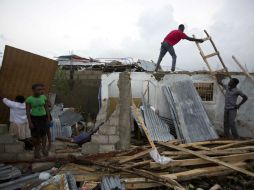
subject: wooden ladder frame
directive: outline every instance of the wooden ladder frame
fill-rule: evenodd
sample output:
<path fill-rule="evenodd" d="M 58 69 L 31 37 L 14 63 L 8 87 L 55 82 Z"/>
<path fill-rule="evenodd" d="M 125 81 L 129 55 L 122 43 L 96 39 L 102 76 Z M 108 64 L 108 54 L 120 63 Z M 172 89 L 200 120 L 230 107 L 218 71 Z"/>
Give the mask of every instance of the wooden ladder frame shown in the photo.
<path fill-rule="evenodd" d="M 224 63 L 224 62 L 220 54 L 220 53 L 215 45 L 215 44 L 212 39 L 212 38 L 205 29 L 204 31 L 206 35 L 206 38 L 202 39 L 205 41 L 210 41 L 210 43 L 211 43 L 213 47 L 215 52 L 207 55 L 205 55 L 203 50 L 202 49 L 199 43 L 197 42 L 195 42 L 196 45 L 198 49 L 203 60 L 208 68 L 209 71 L 211 75 L 212 75 L 216 82 L 217 82 L 217 80 L 214 74 L 214 72 L 209 64 L 208 59 L 214 56 L 217 56 L 220 62 L 223 67 L 224 70 L 229 78 L 231 78 L 231 77 L 225 64 Z M 218 84 L 220 91 L 224 94 L 223 88 L 219 85 Z M 195 38 L 195 35 L 192 36 Z"/>

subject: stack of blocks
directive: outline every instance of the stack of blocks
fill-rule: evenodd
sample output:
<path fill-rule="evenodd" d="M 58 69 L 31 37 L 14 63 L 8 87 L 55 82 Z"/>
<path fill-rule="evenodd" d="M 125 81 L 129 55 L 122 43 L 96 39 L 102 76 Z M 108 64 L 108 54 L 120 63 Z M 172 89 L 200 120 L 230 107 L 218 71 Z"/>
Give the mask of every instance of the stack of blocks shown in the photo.
<path fill-rule="evenodd" d="M 87 143 L 85 143 L 82 147 L 82 153 L 87 154 L 102 153 L 107 152 L 114 151 L 117 149 L 117 145 L 120 139 L 119 136 L 119 130 L 118 126 L 119 122 L 119 106 L 118 106 L 109 118 L 107 121 L 106 117 L 107 119 L 107 103 L 104 102 L 104 104 L 102 104 L 102 108 L 100 110 L 98 115 L 97 116 L 96 125 L 104 121 L 106 121 L 100 128 L 91 138 L 91 142 Z"/>
<path fill-rule="evenodd" d="M 17 140 L 17 139 L 14 135 L 10 134 L 7 133 L 8 129 L 7 124 L 6 126 L 2 126 L 1 124 L 0 142 L 0 161 L 13 161 L 22 159 L 22 154 L 25 150 L 24 149 L 24 143 Z"/>

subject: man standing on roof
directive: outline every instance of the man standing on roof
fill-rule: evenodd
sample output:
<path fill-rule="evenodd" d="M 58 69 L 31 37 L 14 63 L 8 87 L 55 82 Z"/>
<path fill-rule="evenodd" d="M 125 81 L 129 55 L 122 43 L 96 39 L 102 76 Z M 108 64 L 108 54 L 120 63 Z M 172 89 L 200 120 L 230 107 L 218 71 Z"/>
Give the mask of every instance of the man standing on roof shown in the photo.
<path fill-rule="evenodd" d="M 222 86 L 225 91 L 225 99 L 224 118 L 224 136 L 226 137 L 230 137 L 230 131 L 234 138 L 238 138 L 239 136 L 235 125 L 235 121 L 237 113 L 237 111 L 240 107 L 240 106 L 246 102 L 248 98 L 241 90 L 237 88 L 239 81 L 237 78 L 231 78 L 227 85 L 225 84 L 223 84 L 222 80 L 224 79 L 224 75 L 221 75 L 217 74 L 216 76 L 218 84 Z M 239 95 L 242 99 L 240 103 L 238 105 L 237 103 L 237 99 Z"/>
<path fill-rule="evenodd" d="M 155 71 L 157 72 L 160 66 L 160 64 L 163 58 L 168 51 L 171 56 L 172 56 L 172 64 L 171 71 L 173 72 L 175 71 L 176 61 L 177 56 L 176 55 L 173 46 L 178 43 L 181 39 L 185 39 L 191 41 L 199 42 L 201 43 L 205 40 L 201 39 L 197 39 L 189 37 L 184 33 L 184 30 L 185 28 L 183 24 L 180 24 L 177 30 L 174 30 L 169 33 L 164 39 L 164 40 L 161 44 L 160 54 L 158 59 L 157 64 Z"/>

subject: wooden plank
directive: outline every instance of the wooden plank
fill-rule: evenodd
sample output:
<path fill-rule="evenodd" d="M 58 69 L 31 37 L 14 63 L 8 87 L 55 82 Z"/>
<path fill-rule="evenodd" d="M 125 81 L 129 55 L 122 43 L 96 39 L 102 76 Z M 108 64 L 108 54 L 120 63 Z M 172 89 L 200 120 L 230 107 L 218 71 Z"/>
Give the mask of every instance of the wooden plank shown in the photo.
<path fill-rule="evenodd" d="M 138 162 L 128 166 L 122 167 L 126 169 L 127 169 L 139 166 L 143 166 L 148 164 L 152 161 L 150 160 L 146 160 L 144 161 Z"/>
<path fill-rule="evenodd" d="M 130 183 L 145 182 L 150 182 L 152 181 L 143 177 L 131 177 L 129 178 L 122 178 L 121 180 L 126 183 Z"/>
<path fill-rule="evenodd" d="M 189 159 L 177 160 L 173 160 L 169 163 L 166 165 L 161 165 L 155 162 L 150 162 L 150 168 L 159 168 L 164 169 L 169 167 L 184 166 L 189 166 L 206 164 L 210 163 L 210 161 L 205 160 L 201 158 L 198 158 L 194 159 Z M 248 160 L 254 160 L 254 152 L 250 152 L 252 153 L 240 154 L 226 156 L 212 157 L 218 159 L 225 162 L 238 162 Z"/>
<path fill-rule="evenodd" d="M 145 156 L 146 155 L 148 155 L 151 150 L 152 149 L 148 149 L 143 151 L 142 151 L 134 155 L 130 156 L 129 156 L 126 158 L 119 161 L 120 165 L 121 164 L 134 160 Z"/>
<path fill-rule="evenodd" d="M 73 164 L 75 163 L 71 163 L 67 165 L 69 167 L 84 171 L 93 172 L 94 172 L 96 171 L 97 170 L 91 167 L 88 167 L 83 165 Z"/>
<path fill-rule="evenodd" d="M 127 155 L 135 152 L 139 149 L 142 149 L 139 147 L 135 147 L 133 148 L 132 148 L 129 150 L 116 154 L 116 156 L 126 156 Z"/>
<path fill-rule="evenodd" d="M 200 150 L 204 150 L 211 151 L 211 148 L 204 147 L 200 145 L 192 145 L 192 147 Z"/>
<path fill-rule="evenodd" d="M 254 146 L 245 146 L 243 147 L 230 148 L 224 150 L 226 151 L 230 150 L 234 151 L 241 150 L 254 151 Z M 217 151 L 217 150 L 216 149 L 216 151 Z"/>
<path fill-rule="evenodd" d="M 211 57 L 215 56 L 219 54 L 219 52 L 215 52 L 204 56 L 206 60 L 207 59 Z"/>
<path fill-rule="evenodd" d="M 109 161 L 112 162 L 110 161 L 115 162 L 119 162 L 121 160 L 128 158 L 130 158 L 130 156 L 113 156 L 115 157 L 111 157 Z"/>
<path fill-rule="evenodd" d="M 167 147 L 174 148 L 174 149 L 182 151 L 187 152 L 203 159 L 210 161 L 210 162 L 218 164 L 229 168 L 242 173 L 252 177 L 254 177 L 254 173 L 253 173 L 249 171 L 238 167 L 233 165 L 219 160 L 215 158 L 210 157 L 202 154 L 200 154 L 194 151 L 184 148 L 176 146 L 171 144 L 168 144 L 160 142 L 158 143 Z"/>
<path fill-rule="evenodd" d="M 243 148 L 243 150 L 239 149 L 228 149 L 224 150 L 220 150 L 204 151 L 194 151 L 200 154 L 209 155 L 209 156 L 224 155 L 239 154 L 243 153 L 247 153 L 249 152 L 249 149 L 248 149 L 244 150 Z M 178 151 L 165 151 L 161 153 L 162 155 L 173 156 L 183 157 L 190 156 L 194 156 L 191 154 L 186 152 Z M 253 148 L 250 149 L 251 150 L 253 150 Z"/>
<path fill-rule="evenodd" d="M 132 175 L 144 177 L 151 180 L 163 185 L 174 189 L 175 190 L 184 190 L 185 188 L 180 185 L 177 181 L 168 178 L 160 177 L 160 176 L 153 173 L 147 172 L 146 171 L 133 168 L 133 170 L 121 168 L 122 167 L 118 167 L 104 163 L 95 162 L 88 160 L 85 161 L 86 163 L 89 162 L 92 164 L 93 164 L 107 168 L 111 169 L 128 173 L 132 174 Z M 79 160 L 79 162 L 84 162 L 84 160 Z"/>
<path fill-rule="evenodd" d="M 180 189 L 178 190 L 182 189 L 181 190 L 185 189 L 185 188 L 181 186 L 178 182 L 171 178 L 168 178 L 161 175 L 150 172 L 145 170 L 137 169 L 134 168 L 133 170 L 138 173 L 142 173 L 143 175 L 152 176 L 156 178 L 159 178 L 163 180 L 166 180 L 165 183 L 170 183 L 168 184 L 174 185 L 174 189 Z M 167 181 L 168 180 L 170 181 Z"/>
<path fill-rule="evenodd" d="M 96 173 L 98 174 L 85 175 L 79 174 L 81 175 L 76 174 L 76 176 L 74 173 L 74 177 L 77 182 L 90 181 L 100 181 L 105 174 L 100 174 Z M 110 175 L 109 173 L 108 175 Z"/>
<path fill-rule="evenodd" d="M 178 181 L 183 181 L 193 179 L 200 177 L 205 177 L 203 176 L 210 175 L 211 177 L 211 173 L 215 173 L 218 174 L 221 172 L 230 171 L 230 169 L 223 166 L 215 166 L 217 167 L 212 166 L 214 167 L 209 167 L 199 168 L 182 172 L 175 173 L 171 174 L 162 175 L 162 177 L 164 177 L 177 180 Z M 244 167 L 248 164 L 241 162 L 240 163 L 236 163 L 232 166 L 243 169 L 242 167 Z"/>
<path fill-rule="evenodd" d="M 241 145 L 250 144 L 254 143 L 254 139 L 249 140 L 241 141 L 234 142 L 230 144 L 219 146 L 213 148 L 212 150 L 217 150 L 224 149 L 232 147 Z"/>
<path fill-rule="evenodd" d="M 150 188 L 161 187 L 162 185 L 157 183 L 151 182 L 140 182 L 136 183 L 125 183 L 125 188 L 128 189 L 146 189 Z"/>
<path fill-rule="evenodd" d="M 185 148 L 187 147 L 191 147 L 193 145 L 211 145 L 224 144 L 228 144 L 236 142 L 240 142 L 237 140 L 212 140 L 210 141 L 195 142 L 191 143 L 181 144 L 178 145 Z"/>
<path fill-rule="evenodd" d="M 233 55 L 232 58 L 242 71 L 246 76 L 247 77 L 254 83 L 254 77 L 250 75 L 247 71 L 246 69 L 245 71 L 245 69 L 240 63 Z"/>

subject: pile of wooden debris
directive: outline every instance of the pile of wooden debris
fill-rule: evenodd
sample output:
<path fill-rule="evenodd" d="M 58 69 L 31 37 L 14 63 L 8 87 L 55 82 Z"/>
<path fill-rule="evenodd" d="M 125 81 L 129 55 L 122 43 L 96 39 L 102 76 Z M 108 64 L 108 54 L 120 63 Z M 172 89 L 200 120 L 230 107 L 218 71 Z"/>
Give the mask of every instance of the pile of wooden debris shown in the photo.
<path fill-rule="evenodd" d="M 173 159 L 167 165 L 162 165 L 152 160 L 149 154 L 151 150 L 150 146 L 133 146 L 130 150 L 118 153 L 117 152 L 78 157 L 73 158 L 72 163 L 67 164 L 58 171 L 61 173 L 71 172 L 74 176 L 77 182 L 81 182 L 81 186 L 92 189 L 99 185 L 103 176 L 110 176 L 115 175 L 120 176 L 120 180 L 124 183 L 126 189 L 144 189 L 165 186 L 175 189 L 187 189 L 186 185 L 188 181 L 208 177 L 213 177 L 224 176 L 233 173 L 239 172 L 245 175 L 248 179 L 254 177 L 254 173 L 250 171 L 251 160 L 254 160 L 254 140 L 233 140 L 222 140 L 199 142 L 186 144 L 168 143 L 159 143 L 156 145 L 159 153 Z M 248 185 L 254 185 L 253 183 Z"/>

